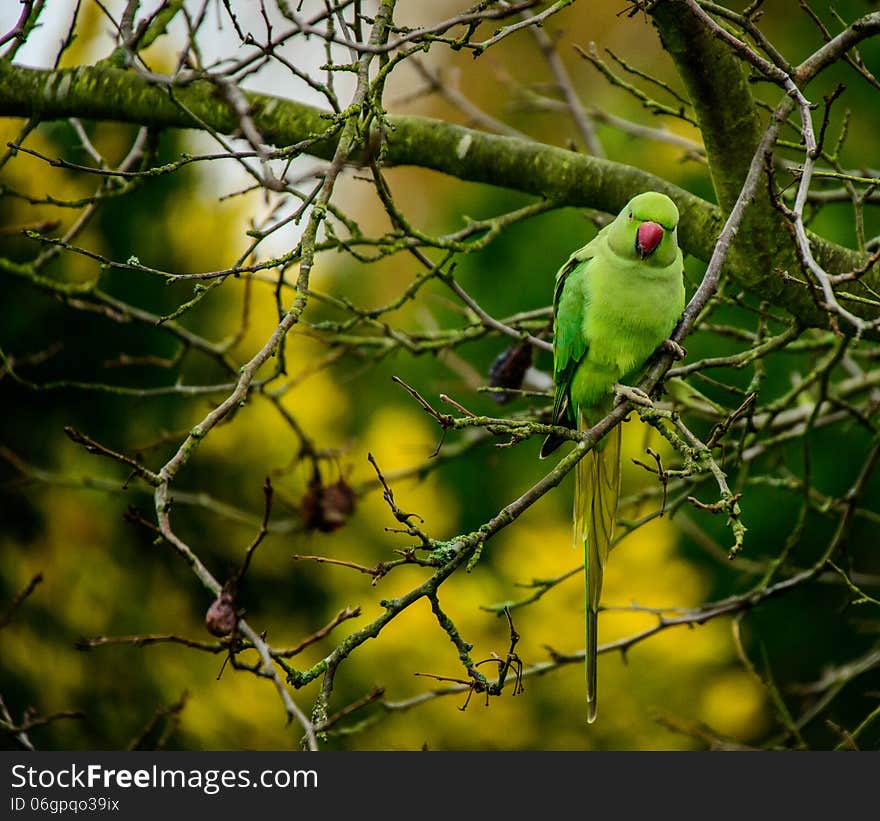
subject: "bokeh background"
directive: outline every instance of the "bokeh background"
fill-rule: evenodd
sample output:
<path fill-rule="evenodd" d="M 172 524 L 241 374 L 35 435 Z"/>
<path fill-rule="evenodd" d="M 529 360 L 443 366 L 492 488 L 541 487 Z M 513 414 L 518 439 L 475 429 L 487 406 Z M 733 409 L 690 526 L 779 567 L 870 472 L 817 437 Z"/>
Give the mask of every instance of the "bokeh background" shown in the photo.
<path fill-rule="evenodd" d="M 209 641 L 202 619 L 211 600 L 176 554 L 122 518 L 130 504 L 149 514 L 152 498 L 117 466 L 90 455 L 63 435 L 67 425 L 158 467 L 211 404 L 211 398 L 134 397 L 61 388 L 33 391 L 3 377 L 0 390 L 0 598 L 0 612 L 38 571 L 45 579 L 0 633 L 0 691 L 10 712 L 80 710 L 85 718 L 55 722 L 30 734 L 38 748 L 117 749 L 139 737 L 158 710 L 188 697 L 165 738 L 165 719 L 142 740 L 180 749 L 282 749 L 298 746 L 270 684 L 228 668 L 218 677 L 223 658 L 172 644 L 75 649 L 80 637 L 171 633 Z M 272 533 L 258 549 L 239 600 L 274 646 L 293 645 L 325 624 L 343 607 L 359 605 L 363 613 L 293 660 L 300 670 L 316 663 L 346 634 L 380 614 L 379 600 L 404 593 L 426 576 L 421 568 L 400 568 L 371 587 L 369 577 L 344 567 L 293 561 L 292 554 L 319 554 L 371 566 L 411 543 L 383 528 L 395 526 L 365 456 L 371 452 L 386 473 L 428 462 L 440 435 L 430 419 L 389 377 L 398 375 L 430 399 L 447 392 L 475 412 L 497 413 L 498 407 L 478 389 L 505 341 L 492 336 L 437 355 L 394 351 L 379 360 L 349 355 L 331 363 L 319 331 L 295 330 L 287 350 L 293 383 L 282 402 L 319 447 L 341 449 L 323 478 L 372 485 L 345 526 L 331 534 L 302 532 L 297 519 L 312 467 L 296 461 L 298 441 L 273 407 L 258 397 L 210 435 L 178 481 L 178 489 L 207 494 L 250 515 L 245 522 L 213 505 L 179 504 L 175 526 L 219 578 L 238 565 L 259 524 L 266 475 L 276 488 Z M 525 682 L 525 694 L 464 703 L 458 694 L 387 714 L 376 704 L 354 715 L 328 743 L 342 749 L 689 749 L 717 736 L 745 744 L 771 743 L 781 726 L 767 690 L 739 660 L 728 618 L 667 631 L 629 650 L 600 657 L 600 719 L 588 728 L 583 719 L 583 669 L 577 663 Z M 798 500 L 784 490 L 745 487 L 742 504 L 749 531 L 742 559 L 727 562 L 725 523 L 695 509 L 655 520 L 625 539 L 608 565 L 603 602 L 616 606 L 689 607 L 747 589 L 758 561 L 778 553 L 796 518 Z M 232 169 L 203 165 L 158 178 L 103 208 L 78 243 L 101 254 L 182 272 L 226 267 L 246 246 L 245 230 L 268 209 L 258 193 L 221 200 L 217 196 L 244 187 Z M 143 387 L 216 380 L 215 365 L 193 354 L 172 370 L 151 364 L 120 366 L 119 356 L 171 358 L 177 349 L 164 333 L 67 307 L 27 283 L 4 275 L 0 295 L 0 348 L 20 358 L 49 349 L 53 354 L 19 371 L 35 383 L 64 379 Z M 579 562 L 570 545 L 571 482 L 563 484 L 485 546 L 480 563 L 443 584 L 439 598 L 480 660 L 508 650 L 507 622 L 481 607 L 525 596 L 520 584 L 561 574 Z M 846 591 L 820 583 L 763 606 L 742 622 L 747 645 L 794 704 L 803 703 L 789 690 L 877 644 L 878 622 L 848 608 Z M 517 224 L 481 252 L 461 257 L 455 274 L 478 302 L 496 317 L 549 305 L 556 267 L 597 230 L 587 214 L 566 208 Z M 429 534 L 442 539 L 473 530 L 544 475 L 536 440 L 506 450 L 483 445 L 421 476 L 393 482 L 399 506 L 422 515 Z M 680 88 L 648 20 L 622 17 L 620 0 L 577 3 L 547 26 L 585 103 L 699 141 L 699 132 L 679 120 L 653 118 L 630 96 L 609 84 L 571 48 L 592 41 Z M 479 59 L 436 48 L 425 61 L 486 111 L 539 140 L 565 147 L 578 136 L 564 116 L 527 105 L 531 91 L 546 93 L 552 77 L 529 33 L 520 33 Z M 419 601 L 342 665 L 331 706 L 337 709 L 381 686 L 388 701 L 407 700 L 439 685 L 414 673 L 461 676 L 455 649 L 438 626 L 427 601 Z M 527 203 L 521 196 L 414 169 L 390 169 L 387 176 L 398 203 L 416 226 L 436 234 L 462 227 L 462 216 L 488 217 Z M 530 606 L 513 611 L 525 664 L 583 648 L 583 581 L 575 575 Z M 232 353 L 245 362 L 276 325 L 273 288 L 231 280 L 182 319 L 183 324 L 218 340 L 236 331 L 247 298 L 251 317 Z M 396 299 L 420 268 L 405 254 L 368 266 L 336 253 L 319 257 L 311 286 L 368 307 Z M 608 156 L 647 169 L 712 200 L 706 166 L 676 146 L 639 140 L 599 125 Z M 844 107 L 853 111 L 846 151 L 852 167 L 877 167 L 878 92 L 852 74 L 835 70 L 815 86 L 814 100 L 845 76 L 849 90 L 831 122 L 839 129 Z M 871 435 L 855 426 L 812 435 L 813 476 L 825 493 L 847 488 Z M 69 200 L 92 194 L 96 180 L 20 155 L 1 171 L 9 188 Z M 169 313 L 192 291 L 127 271 L 107 271 L 101 282 L 107 292 L 157 313 Z M 821 43 L 814 26 L 792 3 L 769 4 L 762 29 L 795 62 Z M 461 308 L 438 282 L 392 316 L 397 326 L 414 330 L 461 325 Z M 402 68 L 385 96 L 390 108 L 466 122 L 466 117 Z M 62 65 L 92 62 L 110 51 L 107 23 L 95 5 L 86 2 L 75 42 Z M 368 185 L 352 173 L 341 182 L 338 201 L 370 231 L 388 226 Z M 860 719 L 880 688 L 877 670 L 836 698 L 830 714 L 842 727 Z M 2 226 L 76 218 L 70 210 L 4 196 L 0 201 Z M 25 144 L 47 155 L 76 159 L 74 131 L 62 122 L 43 125 Z M 632 634 L 656 622 L 654 615 L 622 608 L 601 617 L 601 642 Z M 880 574 L 876 527 L 859 522 L 849 549 L 865 574 Z M 106 157 L 119 160 L 134 134 L 132 127 L 103 123 L 86 127 Z M 824 210 L 812 227 L 829 238 L 853 245 L 852 210 L 837 205 Z M 782 392 L 811 362 L 806 352 L 773 365 L 765 390 Z M 62 253 L 49 271 L 72 283 L 95 277 L 95 261 Z M 815 515 L 796 551 L 805 563 L 827 540 L 834 521 Z M 401 3 L 399 22 L 420 22 L 457 9 L 455 3 Z M 625 457 L 662 446 L 635 420 L 625 426 Z M 162 157 L 206 149 L 205 137 L 163 133 Z M 736 349 L 731 341 L 696 334 L 687 345 L 693 358 Z M 4 231 L 0 253 L 14 261 L 33 257 L 33 241 Z M 253 78 L 253 88 L 314 99 L 272 75 Z M 173 41 L 161 40 L 147 54 L 158 69 L 174 65 Z M 840 739 L 819 721 L 804 731 L 814 746 L 831 746 Z M 29 44 L 21 61 L 38 63 L 56 43 L 47 37 Z M 624 495 L 651 479 L 625 458 Z M 844 0 L 835 6 L 846 20 L 870 9 L 871 3 Z M 2 143 L 16 138 L 23 122 L 0 120 Z M 312 323 L 334 314 L 314 301 L 306 317 Z M 726 308 L 724 322 L 751 323 L 750 315 Z M 296 228 L 274 239 L 278 250 L 296 243 Z M 319 683 L 293 694 L 308 709 Z M 688 260 L 689 292 L 702 271 L 701 262 Z M 862 50 L 867 66 L 880 64 L 875 43 Z M 220 51 L 231 43 L 227 30 L 206 46 Z M 796 471 L 803 454 L 795 446 L 783 456 Z M 730 372 L 723 378 L 744 386 L 751 374 Z M 865 503 L 877 507 L 879 489 L 875 480 Z M 443 447 L 453 447 L 464 434 L 449 434 Z M 880 228 L 869 212 L 869 237 Z"/>

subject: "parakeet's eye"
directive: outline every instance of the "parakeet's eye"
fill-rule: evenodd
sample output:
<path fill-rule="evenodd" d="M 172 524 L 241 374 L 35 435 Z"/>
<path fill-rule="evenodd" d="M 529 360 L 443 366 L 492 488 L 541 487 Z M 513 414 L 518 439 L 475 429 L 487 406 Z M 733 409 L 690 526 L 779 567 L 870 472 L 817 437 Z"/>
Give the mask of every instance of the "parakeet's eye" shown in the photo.
<path fill-rule="evenodd" d="M 631 211 L 628 216 L 628 219 L 631 220 L 633 219 L 633 214 Z"/>

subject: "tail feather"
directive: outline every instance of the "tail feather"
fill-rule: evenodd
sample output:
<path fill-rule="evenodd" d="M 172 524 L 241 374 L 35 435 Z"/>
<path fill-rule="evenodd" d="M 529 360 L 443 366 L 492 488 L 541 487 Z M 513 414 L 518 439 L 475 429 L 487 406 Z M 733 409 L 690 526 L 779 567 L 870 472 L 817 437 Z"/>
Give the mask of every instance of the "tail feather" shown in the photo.
<path fill-rule="evenodd" d="M 595 721 L 597 714 L 597 653 L 598 611 L 592 609 L 588 606 L 586 612 L 586 685 L 587 711 L 587 722 L 591 724 Z"/>
<path fill-rule="evenodd" d="M 619 495 L 621 430 L 619 425 L 602 444 L 602 448 L 591 451 L 577 464 L 574 509 L 574 539 L 576 547 L 583 546 L 585 567 L 586 693 L 588 710 L 587 719 L 590 724 L 595 720 L 597 709 L 597 626 L 604 568 L 611 545 Z M 587 429 L 582 417 L 579 413 L 578 429 Z"/>

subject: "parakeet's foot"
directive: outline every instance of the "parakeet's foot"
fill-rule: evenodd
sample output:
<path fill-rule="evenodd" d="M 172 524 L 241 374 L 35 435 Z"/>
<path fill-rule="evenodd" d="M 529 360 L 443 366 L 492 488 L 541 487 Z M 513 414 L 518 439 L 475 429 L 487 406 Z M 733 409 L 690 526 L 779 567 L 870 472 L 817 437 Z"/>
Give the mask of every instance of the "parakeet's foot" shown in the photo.
<path fill-rule="evenodd" d="M 671 339 L 667 339 L 662 343 L 661 347 L 665 352 L 671 353 L 676 360 L 681 360 L 685 358 L 687 354 L 687 352 L 685 348 L 675 341 Z"/>
<path fill-rule="evenodd" d="M 635 404 L 647 407 L 653 407 L 653 402 L 649 396 L 639 388 L 615 383 L 613 387 L 613 391 L 620 401 L 628 400 Z"/>

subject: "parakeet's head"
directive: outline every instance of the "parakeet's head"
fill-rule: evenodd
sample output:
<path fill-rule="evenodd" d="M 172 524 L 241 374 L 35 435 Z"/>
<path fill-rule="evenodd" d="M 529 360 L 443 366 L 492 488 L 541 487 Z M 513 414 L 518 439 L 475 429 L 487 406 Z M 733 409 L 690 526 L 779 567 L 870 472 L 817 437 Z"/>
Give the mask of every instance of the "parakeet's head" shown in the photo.
<path fill-rule="evenodd" d="M 677 240 L 678 210 L 673 201 L 666 194 L 650 191 L 633 197 L 611 225 L 609 232 L 609 244 L 613 252 L 623 257 L 640 259 L 650 265 L 666 267 L 675 260 L 678 250 Z"/>

